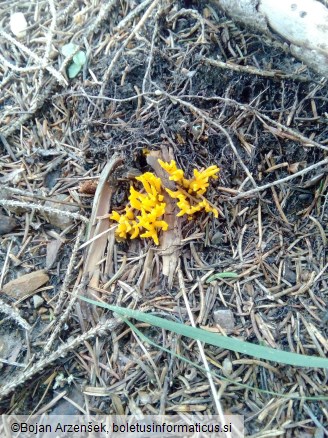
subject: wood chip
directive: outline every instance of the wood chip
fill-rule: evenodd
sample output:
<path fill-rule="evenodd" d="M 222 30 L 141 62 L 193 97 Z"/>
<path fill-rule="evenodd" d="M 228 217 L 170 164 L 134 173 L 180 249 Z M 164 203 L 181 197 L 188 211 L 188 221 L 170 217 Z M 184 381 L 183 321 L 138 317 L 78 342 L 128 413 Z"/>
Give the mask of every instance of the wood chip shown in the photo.
<path fill-rule="evenodd" d="M 33 305 L 35 309 L 37 309 L 42 306 L 43 302 L 44 304 L 44 300 L 39 294 L 38 296 L 37 294 L 33 296 Z"/>
<path fill-rule="evenodd" d="M 30 294 L 39 288 L 43 285 L 49 280 L 49 276 L 45 272 L 44 270 L 38 270 L 22 276 L 18 278 L 7 283 L 3 288 L 3 292 L 12 297 L 16 299 L 20 299 L 26 295 Z"/>

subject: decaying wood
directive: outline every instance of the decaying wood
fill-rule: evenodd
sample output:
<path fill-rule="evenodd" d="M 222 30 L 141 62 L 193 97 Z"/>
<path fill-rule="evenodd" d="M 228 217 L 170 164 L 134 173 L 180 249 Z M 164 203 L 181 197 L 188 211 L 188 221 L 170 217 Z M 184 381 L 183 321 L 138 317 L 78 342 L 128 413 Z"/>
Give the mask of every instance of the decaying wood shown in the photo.
<path fill-rule="evenodd" d="M 161 255 L 163 263 L 163 274 L 167 279 L 169 288 L 172 288 L 174 278 L 179 258 L 181 241 L 181 218 L 177 217 L 179 210 L 176 204 L 168 194 L 164 191 L 164 201 L 166 205 L 165 215 L 162 219 L 168 223 L 168 230 L 163 233 L 160 242 Z M 161 151 L 151 151 L 147 157 L 147 162 L 153 169 L 162 182 L 164 187 L 174 189 L 175 187 L 169 179 L 167 172 L 158 164 L 158 159 L 168 162 L 175 159 L 173 152 L 171 148 L 162 147 Z"/>

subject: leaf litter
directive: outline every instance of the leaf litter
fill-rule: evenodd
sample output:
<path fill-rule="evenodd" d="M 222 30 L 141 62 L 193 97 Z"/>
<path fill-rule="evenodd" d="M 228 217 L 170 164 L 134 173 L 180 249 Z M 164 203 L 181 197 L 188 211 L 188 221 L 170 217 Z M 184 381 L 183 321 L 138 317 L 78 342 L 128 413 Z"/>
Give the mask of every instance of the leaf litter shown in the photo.
<path fill-rule="evenodd" d="M 186 1 L 84 2 L 51 0 L 41 3 L 19 3 L 27 23 L 26 36 L 16 40 L 7 24 L 1 29 L 0 88 L 0 217 L 7 217 L 0 236 L 1 298 L 7 307 L 3 307 L 0 341 L 19 330 L 13 355 L 3 357 L 0 394 L 3 412 L 55 412 L 58 394 L 52 380 L 63 375 L 67 402 L 83 404 L 74 387 L 87 398 L 90 409 L 106 413 L 163 413 L 188 409 L 191 413 L 217 413 L 212 384 L 219 390 L 222 410 L 244 415 L 247 435 L 262 433 L 291 436 L 307 433 L 320 434 L 328 420 L 324 401 L 308 399 L 305 403 L 294 396 L 319 397 L 328 393 L 325 371 L 313 368 L 304 369 L 261 361 L 209 345 L 203 347 L 210 369 L 223 377 L 228 368 L 233 385 L 217 377 L 210 383 L 208 375 L 151 344 L 142 349 L 133 332 L 114 314 L 104 309 L 94 308 L 76 299 L 79 294 L 111 304 L 159 314 L 172 321 L 192 324 L 188 308 L 199 326 L 221 334 L 225 329 L 235 338 L 292 352 L 323 357 L 327 355 L 327 260 L 326 237 L 327 207 L 327 82 L 293 59 L 279 45 L 271 46 L 256 35 L 227 20 L 211 3 Z M 174 203 L 166 219 L 170 231 L 161 235 L 159 248 L 146 239 L 118 242 L 107 218 L 112 210 L 125 206 L 134 176 L 149 171 L 159 172 L 158 157 L 169 163 L 172 158 L 190 178 L 194 168 L 220 167 L 219 179 L 210 186 L 207 199 L 219 209 L 218 220 L 202 213 L 193 221 L 177 218 Z M 203 366 L 198 345 L 192 340 L 139 323 L 139 329 L 156 343 L 186 357 L 192 363 Z M 26 299 L 20 300 L 7 293 L 16 280 L 46 269 L 47 282 L 28 289 Z M 79 50 L 86 54 L 75 78 L 70 78 L 68 69 Z M 8 0 L 0 10 L 2 21 L 8 23 L 17 3 Z M 62 55 L 63 46 L 74 43 L 77 51 Z M 35 309 L 33 295 L 40 296 L 45 304 Z M 70 219 L 61 223 L 50 221 L 51 215 Z M 237 277 L 227 278 L 225 273 L 236 273 Z M 270 395 L 270 390 L 285 397 Z"/>

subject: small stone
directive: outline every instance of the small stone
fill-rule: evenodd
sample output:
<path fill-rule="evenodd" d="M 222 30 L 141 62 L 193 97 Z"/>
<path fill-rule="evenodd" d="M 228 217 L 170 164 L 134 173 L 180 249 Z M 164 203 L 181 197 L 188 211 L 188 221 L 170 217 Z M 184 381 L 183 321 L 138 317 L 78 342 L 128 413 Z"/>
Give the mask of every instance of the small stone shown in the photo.
<path fill-rule="evenodd" d="M 8 234 L 9 233 L 18 226 L 18 223 L 14 218 L 10 217 L 0 214 L 0 235 Z"/>
<path fill-rule="evenodd" d="M 33 305 L 35 309 L 37 309 L 42 306 L 42 305 L 44 302 L 43 298 L 38 295 L 34 295 L 33 298 Z"/>
<path fill-rule="evenodd" d="M 44 314 L 43 313 L 40 317 L 42 321 L 49 321 L 50 319 L 50 315 Z"/>
<path fill-rule="evenodd" d="M 35 315 L 31 315 L 28 319 L 29 324 L 33 325 L 35 323 L 36 317 Z"/>
<path fill-rule="evenodd" d="M 30 273 L 19 277 L 9 282 L 3 286 L 3 292 L 15 299 L 20 299 L 29 294 L 33 292 L 45 284 L 49 279 L 48 275 L 42 270 L 37 270 L 39 271 L 34 271 Z"/>
<path fill-rule="evenodd" d="M 228 334 L 234 331 L 235 323 L 235 321 L 233 313 L 230 309 L 219 309 L 213 312 L 213 318 L 216 324 L 217 324 Z"/>
<path fill-rule="evenodd" d="M 213 237 L 211 239 L 211 243 L 214 245 L 218 245 L 222 243 L 223 241 L 223 236 L 222 232 L 218 231 L 213 235 Z"/>
<path fill-rule="evenodd" d="M 227 357 L 223 360 L 223 373 L 226 375 L 230 375 L 232 371 L 232 364 L 231 360 Z"/>
<path fill-rule="evenodd" d="M 10 28 L 13 34 L 18 38 L 22 38 L 26 36 L 27 22 L 25 17 L 23 13 L 21 12 L 16 12 L 11 15 L 10 20 Z"/>

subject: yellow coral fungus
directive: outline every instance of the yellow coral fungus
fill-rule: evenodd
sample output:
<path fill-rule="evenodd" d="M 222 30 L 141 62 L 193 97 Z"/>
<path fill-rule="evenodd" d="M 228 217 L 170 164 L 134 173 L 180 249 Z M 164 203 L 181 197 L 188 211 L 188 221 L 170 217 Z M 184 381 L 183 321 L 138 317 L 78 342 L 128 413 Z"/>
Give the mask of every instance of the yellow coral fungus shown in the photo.
<path fill-rule="evenodd" d="M 168 224 L 160 218 L 164 215 L 166 205 L 163 201 L 164 197 L 161 193 L 161 180 L 152 173 L 148 172 L 136 178 L 136 179 L 141 182 L 146 193 L 142 193 L 138 191 L 132 186 L 130 188 L 130 193 L 129 197 L 130 205 L 126 206 L 125 213 L 121 215 L 114 210 L 109 218 L 119 223 L 116 232 L 117 237 L 125 239 L 129 235 L 131 239 L 138 237 L 151 237 L 157 246 L 159 244 L 158 229 L 167 230 Z M 139 216 L 136 211 L 141 213 Z"/>
<path fill-rule="evenodd" d="M 120 214 L 116 211 L 111 212 L 110 219 L 117 222 L 116 237 L 123 239 L 129 237 L 133 239 L 139 236 L 143 238 L 152 238 L 155 244 L 159 244 L 158 232 L 168 230 L 168 223 L 161 218 L 165 215 L 166 204 L 164 201 L 162 181 L 151 172 L 147 172 L 135 178 L 143 185 L 144 192 L 137 191 L 132 185 L 130 188 L 129 203 L 125 208 L 124 214 Z M 205 170 L 199 171 L 195 169 L 193 178 L 189 180 L 185 178 L 183 170 L 177 168 L 176 162 L 173 160 L 169 163 L 158 160 L 159 164 L 169 175 L 169 180 L 176 182 L 176 191 L 165 189 L 170 197 L 177 200 L 177 205 L 180 210 L 177 216 L 187 215 L 190 220 L 192 215 L 202 210 L 213 213 L 215 217 L 218 217 L 218 212 L 203 195 L 204 195 L 209 185 L 209 178 L 217 178 L 217 174 L 220 169 L 216 166 L 211 166 Z"/>
<path fill-rule="evenodd" d="M 167 171 L 170 176 L 169 179 L 178 183 L 182 184 L 185 188 L 189 188 L 188 180 L 185 179 L 183 170 L 177 168 L 176 162 L 172 159 L 170 163 L 163 162 L 163 161 L 159 159 L 158 161 L 162 168 Z"/>
<path fill-rule="evenodd" d="M 143 174 L 137 177 L 136 176 L 136 180 L 140 181 L 143 185 L 145 189 L 148 194 L 156 196 L 160 192 L 161 188 L 161 180 L 152 173 L 151 172 L 147 172 Z"/>
<path fill-rule="evenodd" d="M 182 216 L 186 214 L 190 217 L 195 213 L 204 209 L 207 212 L 212 212 L 217 219 L 218 215 L 218 211 L 213 207 L 211 207 L 209 203 L 203 196 L 206 192 L 209 185 L 209 178 L 217 178 L 217 173 L 219 172 L 219 168 L 215 165 L 208 168 L 202 171 L 194 170 L 194 177 L 190 180 L 184 178 L 184 172 L 180 169 L 178 169 L 175 161 L 172 159 L 170 163 L 166 163 L 161 160 L 157 160 L 163 169 L 167 171 L 170 176 L 169 179 L 175 181 L 178 189 L 176 192 L 166 189 L 167 193 L 173 198 L 178 199 L 177 206 L 181 209 L 177 216 Z M 184 189 L 186 189 L 188 193 L 185 193 Z M 187 199 L 190 194 L 189 199 Z"/>
<path fill-rule="evenodd" d="M 189 192 L 190 193 L 191 191 L 199 195 L 203 195 L 206 191 L 209 185 L 208 181 L 210 177 L 214 178 L 218 178 L 216 174 L 217 173 L 219 172 L 219 168 L 216 166 L 210 166 L 210 167 L 200 172 L 199 171 L 195 169 L 194 172 L 194 178 L 190 181 Z"/>

